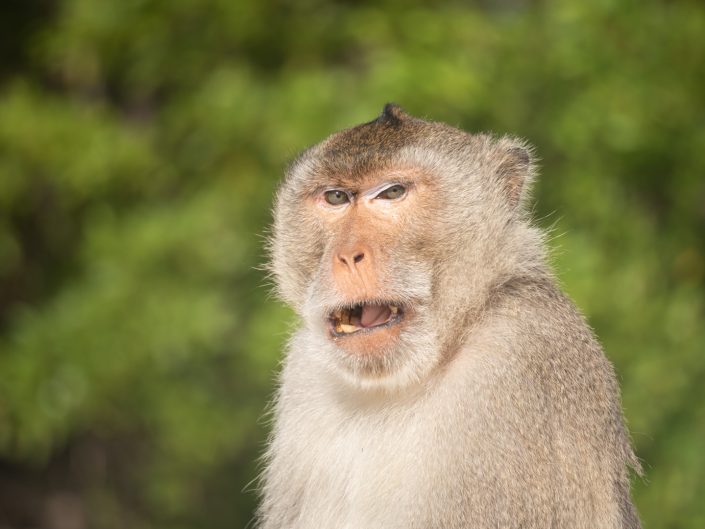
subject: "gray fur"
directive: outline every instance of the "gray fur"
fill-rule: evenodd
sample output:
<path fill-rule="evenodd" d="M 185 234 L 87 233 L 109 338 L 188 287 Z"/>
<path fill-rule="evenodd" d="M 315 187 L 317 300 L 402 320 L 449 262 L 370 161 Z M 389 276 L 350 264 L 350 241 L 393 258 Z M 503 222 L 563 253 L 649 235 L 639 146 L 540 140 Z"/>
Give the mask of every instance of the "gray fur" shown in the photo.
<path fill-rule="evenodd" d="M 336 134 L 305 152 L 292 165 L 277 195 L 271 253 L 279 294 L 299 313 L 302 323 L 289 342 L 274 409 L 274 428 L 265 459 L 258 524 L 261 529 L 329 529 L 640 528 L 630 497 L 628 466 L 640 471 L 625 429 L 614 371 L 584 319 L 559 289 L 547 265 L 543 234 L 530 224 L 524 208 L 534 171 L 531 151 L 521 140 L 469 134 L 446 125 L 414 119 L 395 106 L 387 106 L 378 120 Z M 405 238 L 385 242 L 394 258 L 384 276 L 385 293 L 407 301 L 417 309 L 417 325 L 402 332 L 397 349 L 369 358 L 349 358 L 325 334 L 323 306 L 340 301 L 330 283 L 328 260 L 333 240 L 306 200 L 325 183 L 352 186 L 367 173 L 404 166 L 416 168 L 429 180 L 427 207 L 404 226 Z"/>

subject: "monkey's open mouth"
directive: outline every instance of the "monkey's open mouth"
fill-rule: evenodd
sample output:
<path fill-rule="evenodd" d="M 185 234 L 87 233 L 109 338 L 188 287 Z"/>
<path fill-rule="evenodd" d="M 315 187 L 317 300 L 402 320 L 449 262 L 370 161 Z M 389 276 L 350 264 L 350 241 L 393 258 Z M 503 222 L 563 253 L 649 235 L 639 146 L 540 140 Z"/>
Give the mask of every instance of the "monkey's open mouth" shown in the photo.
<path fill-rule="evenodd" d="M 361 332 L 367 332 L 385 327 L 389 327 L 398 323 L 402 320 L 404 312 L 400 306 L 392 304 L 360 303 L 347 308 L 339 309 L 332 312 L 329 317 L 332 333 L 336 336 L 343 336 Z"/>

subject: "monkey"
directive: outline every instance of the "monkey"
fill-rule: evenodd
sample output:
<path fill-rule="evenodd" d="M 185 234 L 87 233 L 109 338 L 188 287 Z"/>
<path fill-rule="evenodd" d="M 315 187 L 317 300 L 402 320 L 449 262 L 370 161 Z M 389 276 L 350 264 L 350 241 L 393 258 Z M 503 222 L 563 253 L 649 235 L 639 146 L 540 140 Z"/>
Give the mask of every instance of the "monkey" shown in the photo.
<path fill-rule="evenodd" d="M 273 426 L 264 457 L 256 525 L 262 529 L 576 529 L 637 529 L 641 525 L 630 494 L 630 472 L 642 473 L 625 426 L 614 369 L 579 311 L 559 287 L 549 263 L 545 233 L 533 224 L 527 203 L 537 170 L 533 148 L 518 138 L 466 132 L 443 123 L 416 118 L 394 104 L 387 104 L 377 119 L 337 133 L 304 151 L 290 166 L 276 194 L 269 253 L 277 293 L 297 314 L 299 323 L 287 346 L 272 410 Z"/>

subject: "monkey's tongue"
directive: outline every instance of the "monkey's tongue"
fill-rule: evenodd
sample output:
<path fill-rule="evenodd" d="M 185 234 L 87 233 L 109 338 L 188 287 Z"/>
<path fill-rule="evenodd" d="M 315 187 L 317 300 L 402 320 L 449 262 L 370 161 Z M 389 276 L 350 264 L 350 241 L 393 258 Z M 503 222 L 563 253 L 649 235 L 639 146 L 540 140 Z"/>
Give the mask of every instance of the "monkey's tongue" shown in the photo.
<path fill-rule="evenodd" d="M 360 318 L 360 325 L 365 328 L 383 324 L 389 320 L 391 316 L 391 311 L 388 306 L 372 305 L 364 305 L 362 308 L 362 312 Z"/>

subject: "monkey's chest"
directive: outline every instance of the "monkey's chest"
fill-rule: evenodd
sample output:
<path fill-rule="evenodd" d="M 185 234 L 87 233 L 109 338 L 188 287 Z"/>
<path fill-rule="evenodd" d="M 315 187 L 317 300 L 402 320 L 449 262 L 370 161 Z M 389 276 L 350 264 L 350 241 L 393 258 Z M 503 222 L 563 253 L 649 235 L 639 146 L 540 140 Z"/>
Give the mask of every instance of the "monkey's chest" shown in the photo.
<path fill-rule="evenodd" d="M 382 529 L 429 527 L 422 522 L 427 519 L 425 499 L 431 494 L 428 488 L 433 481 L 428 474 L 438 471 L 432 463 L 428 435 L 412 423 L 401 428 L 389 429 L 379 425 L 374 428 L 358 423 L 350 423 L 328 428 L 319 428 L 307 440 L 308 449 L 295 450 L 300 454 L 309 454 L 305 461 L 299 461 L 297 468 L 300 473 L 292 482 L 298 483 L 299 527 L 326 527 L 346 529 Z"/>
<path fill-rule="evenodd" d="M 527 516 L 533 516 L 543 498 L 532 492 L 538 482 L 547 479 L 542 466 L 532 465 L 542 473 L 527 473 L 526 461 L 536 458 L 517 436 L 493 427 L 485 415 L 464 412 L 462 422 L 453 411 L 460 407 L 444 408 L 431 402 L 428 409 L 383 420 L 374 420 L 368 416 L 354 418 L 339 416 L 310 414 L 291 423 L 295 428 L 283 433 L 281 453 L 288 455 L 276 465 L 286 488 L 279 496 L 288 496 L 287 505 L 295 505 L 291 528 L 392 529 L 519 527 L 516 506 L 526 507 Z M 540 526 L 526 522 L 525 527 Z"/>

